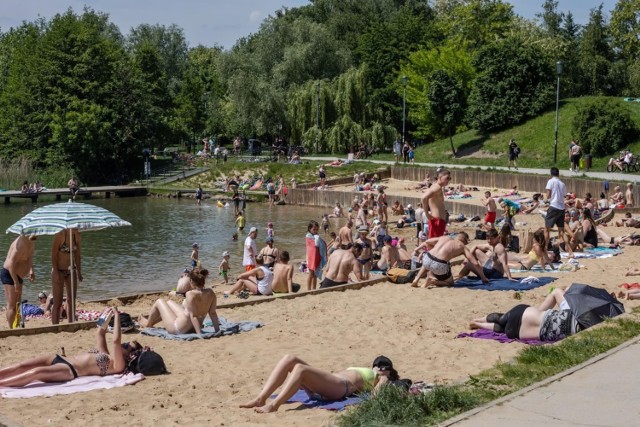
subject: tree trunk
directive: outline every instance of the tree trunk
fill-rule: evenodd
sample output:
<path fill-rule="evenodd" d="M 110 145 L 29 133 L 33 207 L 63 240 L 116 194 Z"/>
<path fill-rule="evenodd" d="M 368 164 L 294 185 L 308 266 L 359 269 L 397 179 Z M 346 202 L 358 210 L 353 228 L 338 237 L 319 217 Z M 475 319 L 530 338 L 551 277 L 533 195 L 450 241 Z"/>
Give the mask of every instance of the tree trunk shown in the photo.
<path fill-rule="evenodd" d="M 450 131 L 449 133 L 450 139 L 450 143 L 454 159 L 456 156 L 456 152 L 455 148 L 453 144 L 452 135 Z"/>

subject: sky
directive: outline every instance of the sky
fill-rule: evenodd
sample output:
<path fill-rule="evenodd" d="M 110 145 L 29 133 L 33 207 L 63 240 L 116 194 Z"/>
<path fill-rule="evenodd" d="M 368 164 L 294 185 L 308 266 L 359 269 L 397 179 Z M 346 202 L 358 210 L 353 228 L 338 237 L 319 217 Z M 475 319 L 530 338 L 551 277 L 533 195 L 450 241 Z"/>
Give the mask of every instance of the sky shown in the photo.
<path fill-rule="evenodd" d="M 168 26 L 175 24 L 183 30 L 190 47 L 194 47 L 200 44 L 207 46 L 219 46 L 229 50 L 239 38 L 247 36 L 258 31 L 262 20 L 282 7 L 292 8 L 309 4 L 309 0 L 119 0 L 0 0 L 0 30 L 5 31 L 12 27 L 18 26 L 24 21 L 31 22 L 41 17 L 49 19 L 57 13 L 63 13 L 70 7 L 77 13 L 81 13 L 85 5 L 95 10 L 108 14 L 111 22 L 117 25 L 123 34 L 128 34 L 130 29 L 144 23 Z M 577 24 L 587 24 L 590 10 L 602 4 L 607 15 L 615 7 L 616 0 L 559 0 L 558 10 L 562 12 L 571 11 Z M 534 19 L 536 13 L 541 12 L 543 0 L 509 0 L 514 7 L 515 13 L 528 19 Z"/>

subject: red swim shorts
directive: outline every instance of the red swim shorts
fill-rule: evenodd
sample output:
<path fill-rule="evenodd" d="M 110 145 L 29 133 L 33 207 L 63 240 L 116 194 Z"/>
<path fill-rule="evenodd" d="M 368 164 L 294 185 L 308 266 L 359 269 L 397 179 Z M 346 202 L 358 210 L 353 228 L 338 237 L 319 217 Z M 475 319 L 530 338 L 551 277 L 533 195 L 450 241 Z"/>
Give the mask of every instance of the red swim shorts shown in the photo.
<path fill-rule="evenodd" d="M 445 232 L 446 228 L 446 220 L 439 218 L 433 217 L 428 220 L 429 231 L 428 229 L 428 237 L 430 238 L 443 236 Z"/>
<path fill-rule="evenodd" d="M 488 223 L 495 224 L 496 216 L 496 212 L 487 212 L 484 218 L 484 223 Z"/>

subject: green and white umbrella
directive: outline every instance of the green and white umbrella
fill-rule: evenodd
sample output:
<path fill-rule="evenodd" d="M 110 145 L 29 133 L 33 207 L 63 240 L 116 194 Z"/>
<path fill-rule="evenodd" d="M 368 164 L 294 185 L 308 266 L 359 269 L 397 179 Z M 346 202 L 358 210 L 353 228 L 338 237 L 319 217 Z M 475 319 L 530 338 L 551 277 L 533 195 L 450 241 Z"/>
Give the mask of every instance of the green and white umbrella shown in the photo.
<path fill-rule="evenodd" d="M 73 241 L 72 236 L 72 228 L 81 231 L 95 231 L 113 227 L 130 226 L 132 225 L 106 209 L 93 205 L 74 202 L 70 199 L 69 202 L 52 204 L 35 209 L 8 228 L 6 232 L 20 234 L 27 236 L 54 235 L 63 230 L 69 230 L 69 241 Z M 72 307 L 71 320 L 75 320 L 75 295 L 71 295 Z M 75 275 L 71 273 L 71 288 L 73 294 Z M 73 270 L 74 257 L 71 252 L 71 269 Z"/>

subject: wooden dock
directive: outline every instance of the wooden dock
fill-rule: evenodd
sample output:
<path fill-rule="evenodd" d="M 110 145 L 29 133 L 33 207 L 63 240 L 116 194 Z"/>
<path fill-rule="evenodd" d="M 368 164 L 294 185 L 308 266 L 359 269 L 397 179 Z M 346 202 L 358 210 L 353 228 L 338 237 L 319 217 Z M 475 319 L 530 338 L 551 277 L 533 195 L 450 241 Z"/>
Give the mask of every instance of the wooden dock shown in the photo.
<path fill-rule="evenodd" d="M 95 194 L 102 194 L 106 198 L 111 198 L 112 194 L 119 197 L 138 196 L 145 195 L 149 192 L 146 186 L 133 186 L 123 185 L 121 186 L 108 186 L 86 187 L 81 188 L 78 192 L 76 198 L 81 197 L 85 199 L 89 199 Z M 6 191 L 0 192 L 0 197 L 4 197 L 4 203 L 10 203 L 10 198 L 30 198 L 35 204 L 41 196 L 54 196 L 56 201 L 60 201 L 64 198 L 70 198 L 71 194 L 69 188 L 57 188 L 55 189 L 47 189 L 40 192 L 35 192 L 23 193 L 20 191 Z"/>

